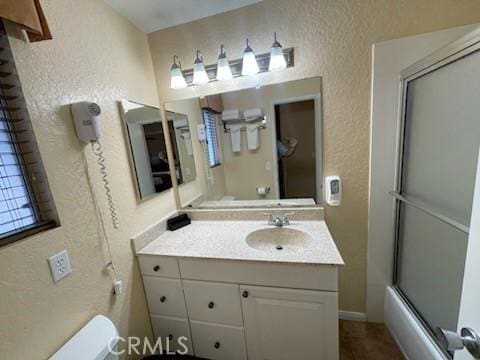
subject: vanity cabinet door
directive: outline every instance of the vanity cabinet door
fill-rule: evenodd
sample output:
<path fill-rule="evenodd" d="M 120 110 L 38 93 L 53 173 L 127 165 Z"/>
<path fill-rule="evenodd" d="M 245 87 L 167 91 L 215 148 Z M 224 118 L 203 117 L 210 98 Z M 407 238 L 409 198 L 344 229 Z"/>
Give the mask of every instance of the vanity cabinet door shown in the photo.
<path fill-rule="evenodd" d="M 148 276 L 144 276 L 143 279 L 146 295 L 150 313 L 170 316 L 186 318 L 187 316 L 183 290 L 180 280 Z"/>
<path fill-rule="evenodd" d="M 181 354 L 186 354 L 193 355 L 192 341 L 189 327 L 188 320 L 184 319 L 180 319 L 162 316 L 151 315 L 151 321 L 153 330 L 155 337 L 155 341 L 160 340 L 162 348 L 160 350 L 164 353 L 171 353 L 178 352 Z"/>
<path fill-rule="evenodd" d="M 196 320 L 216 323 L 220 323 L 238 326 L 243 326 L 243 322 L 240 302 L 239 285 L 184 280 L 183 284 L 189 317 L 192 320 Z"/>
<path fill-rule="evenodd" d="M 245 335 L 249 360 L 264 360 L 268 359 L 283 360 L 338 360 L 339 354 L 338 329 L 338 306 L 337 293 L 249 286 L 241 286 L 242 305 L 244 320 Z"/>
<path fill-rule="evenodd" d="M 176 278 L 180 278 L 180 274 L 178 262 L 176 258 L 171 257 L 167 257 L 147 255 L 142 255 L 138 257 L 141 272 L 143 275 Z"/>
<path fill-rule="evenodd" d="M 195 351 L 195 356 L 203 359 L 218 360 L 247 360 L 245 345 L 244 332 L 243 328 L 225 325 L 206 323 L 192 320 L 190 323 Z"/>

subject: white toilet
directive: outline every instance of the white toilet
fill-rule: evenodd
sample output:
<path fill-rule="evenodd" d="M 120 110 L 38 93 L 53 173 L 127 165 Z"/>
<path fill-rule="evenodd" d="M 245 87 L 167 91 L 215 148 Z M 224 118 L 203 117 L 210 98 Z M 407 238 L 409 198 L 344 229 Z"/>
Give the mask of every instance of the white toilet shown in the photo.
<path fill-rule="evenodd" d="M 102 315 L 97 315 L 91 320 L 52 356 L 49 360 L 117 360 L 119 356 L 111 352 L 115 349 L 118 342 L 118 332 L 112 321 L 108 318 Z"/>

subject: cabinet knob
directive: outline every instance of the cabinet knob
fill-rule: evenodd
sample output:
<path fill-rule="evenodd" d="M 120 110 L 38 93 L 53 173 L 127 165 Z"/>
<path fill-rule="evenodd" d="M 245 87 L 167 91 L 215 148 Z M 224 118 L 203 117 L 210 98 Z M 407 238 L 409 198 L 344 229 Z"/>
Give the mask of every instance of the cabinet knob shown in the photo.
<path fill-rule="evenodd" d="M 209 309 L 213 309 L 214 307 L 214 303 L 212 300 L 210 303 L 209 301 L 208 307 Z"/>
<path fill-rule="evenodd" d="M 214 347 L 215 349 L 219 349 L 221 345 L 220 346 L 220 342 L 215 342 Z"/>
<path fill-rule="evenodd" d="M 248 298 L 249 294 L 249 292 L 245 290 L 244 292 L 243 290 L 242 297 L 247 298 Z"/>
<path fill-rule="evenodd" d="M 170 341 L 173 340 L 173 334 L 170 334 L 169 333 L 168 338 Z"/>
<path fill-rule="evenodd" d="M 154 271 L 157 272 L 160 270 L 160 266 L 159 265 L 155 265 L 153 268 Z"/>
<path fill-rule="evenodd" d="M 160 298 L 160 302 L 164 303 L 167 299 L 165 296 L 163 296 Z"/>

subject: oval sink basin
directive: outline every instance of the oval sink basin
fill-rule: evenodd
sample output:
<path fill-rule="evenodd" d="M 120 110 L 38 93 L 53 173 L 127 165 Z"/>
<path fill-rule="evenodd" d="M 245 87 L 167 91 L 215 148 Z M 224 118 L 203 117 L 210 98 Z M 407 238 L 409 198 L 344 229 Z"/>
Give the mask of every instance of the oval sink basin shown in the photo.
<path fill-rule="evenodd" d="M 254 249 L 266 251 L 298 251 L 305 247 L 311 242 L 313 241 L 312 237 L 307 233 L 300 230 L 288 228 L 265 228 L 254 231 L 247 235 L 246 240 L 247 244 Z"/>

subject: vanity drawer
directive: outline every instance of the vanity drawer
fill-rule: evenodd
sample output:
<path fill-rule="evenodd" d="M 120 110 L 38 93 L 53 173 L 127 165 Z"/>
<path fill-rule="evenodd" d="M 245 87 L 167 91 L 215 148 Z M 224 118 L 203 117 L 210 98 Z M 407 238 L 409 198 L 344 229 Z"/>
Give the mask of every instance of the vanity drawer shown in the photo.
<path fill-rule="evenodd" d="M 236 360 L 247 359 L 244 332 L 243 328 L 236 327 L 225 325 L 210 324 L 196 321 L 190 321 L 193 341 L 196 356 L 202 358 L 216 360 Z"/>
<path fill-rule="evenodd" d="M 155 339 L 161 338 L 162 349 L 164 353 L 171 352 L 179 352 L 182 354 L 188 354 L 193 355 L 192 341 L 188 323 L 188 320 L 161 316 L 151 315 L 151 321 Z M 189 350 L 185 353 L 185 346 Z M 167 342 L 168 344 L 168 350 L 167 347 Z"/>
<path fill-rule="evenodd" d="M 320 265 L 277 263 L 245 261 L 221 260 L 191 259 L 179 258 L 179 265 L 182 278 L 190 280 L 200 280 L 253 285 L 318 290 L 331 291 L 338 292 L 338 281 L 337 266 L 331 265 Z"/>
<path fill-rule="evenodd" d="M 148 276 L 144 276 L 143 279 L 148 305 L 149 305 L 150 313 L 187 318 L 184 296 L 180 280 Z"/>
<path fill-rule="evenodd" d="M 239 287 L 238 285 L 217 283 L 197 281 L 183 281 L 183 286 L 189 315 L 190 319 L 195 320 L 234 325 L 243 326 Z"/>
<path fill-rule="evenodd" d="M 156 276 L 169 277 L 176 278 L 180 278 L 179 268 L 177 259 L 168 257 L 156 256 L 143 255 L 138 257 L 141 272 L 143 275 Z"/>

